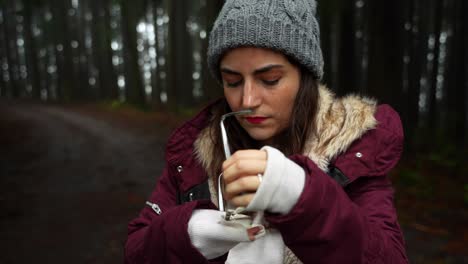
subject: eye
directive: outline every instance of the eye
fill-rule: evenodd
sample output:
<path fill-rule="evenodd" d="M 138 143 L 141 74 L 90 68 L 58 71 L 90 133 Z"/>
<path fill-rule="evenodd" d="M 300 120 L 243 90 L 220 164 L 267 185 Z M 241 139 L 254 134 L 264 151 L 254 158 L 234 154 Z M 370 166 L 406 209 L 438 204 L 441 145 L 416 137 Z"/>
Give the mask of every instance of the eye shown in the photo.
<path fill-rule="evenodd" d="M 236 87 L 238 86 L 242 83 L 243 79 L 240 75 L 234 74 L 222 73 L 222 79 L 225 86 L 230 87 Z"/>
<path fill-rule="evenodd" d="M 263 80 L 263 83 L 270 86 L 274 86 L 274 85 L 278 84 L 278 83 L 280 79 L 275 79 L 277 80 Z"/>
<path fill-rule="evenodd" d="M 239 86 L 242 82 L 242 80 L 240 80 L 235 82 L 231 82 L 225 81 L 225 82 L 228 88 L 229 87 L 233 88 Z"/>

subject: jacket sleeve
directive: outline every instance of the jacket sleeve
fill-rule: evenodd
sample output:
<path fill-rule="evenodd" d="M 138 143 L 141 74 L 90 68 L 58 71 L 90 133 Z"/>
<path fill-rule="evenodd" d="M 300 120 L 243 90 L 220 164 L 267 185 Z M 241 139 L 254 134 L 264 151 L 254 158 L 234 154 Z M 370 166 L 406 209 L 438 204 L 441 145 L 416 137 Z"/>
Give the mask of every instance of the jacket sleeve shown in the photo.
<path fill-rule="evenodd" d="M 150 197 L 149 202 L 156 204 L 161 210 L 159 214 L 149 206 L 146 206 L 140 213 L 139 217 L 131 221 L 128 226 L 128 236 L 125 247 L 125 263 L 129 264 L 134 263 L 143 263 L 147 264 L 154 263 L 208 263 L 208 261 L 193 247 L 187 231 L 188 223 L 194 209 L 213 209 L 214 205 L 208 201 L 194 201 L 181 205 L 177 205 L 177 184 L 175 179 L 171 175 L 167 165 L 160 178 L 157 186 Z"/>
<path fill-rule="evenodd" d="M 371 132 L 353 147 L 341 164 L 348 164 L 341 169 L 346 175 L 348 167 L 353 169 L 353 179 L 345 189 L 329 176 L 317 167 L 315 163 L 306 157 L 302 156 L 294 156 L 290 158 L 303 168 L 306 174 L 306 181 L 302 194 L 290 213 L 283 215 L 268 215 L 267 221 L 281 231 L 285 244 L 305 263 L 408 263 L 405 251 L 404 242 L 393 201 L 394 192 L 390 181 L 386 175 L 399 159 L 403 138 L 388 129 L 384 125 Z M 372 162 L 350 161 L 356 149 L 364 149 L 361 144 L 370 145 L 373 152 Z M 360 163 L 352 168 L 351 164 L 355 162 Z M 366 155 L 372 153 L 362 153 Z"/>

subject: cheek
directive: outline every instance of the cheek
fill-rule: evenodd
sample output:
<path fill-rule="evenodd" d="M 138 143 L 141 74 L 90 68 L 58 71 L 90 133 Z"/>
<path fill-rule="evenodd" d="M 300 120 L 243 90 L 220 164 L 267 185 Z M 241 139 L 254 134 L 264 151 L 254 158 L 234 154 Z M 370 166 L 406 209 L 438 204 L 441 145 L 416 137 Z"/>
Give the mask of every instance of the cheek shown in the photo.
<path fill-rule="evenodd" d="M 297 95 L 297 89 L 295 89 L 291 87 L 285 87 L 285 88 L 282 92 L 282 93 L 277 94 L 278 102 L 277 100 L 278 105 L 281 105 L 283 110 L 288 110 L 292 109 Z"/>
<path fill-rule="evenodd" d="M 226 88 L 224 88 L 224 96 L 229 105 L 231 109 L 231 110 L 235 111 L 237 110 L 239 106 L 238 107 L 239 102 L 238 95 L 233 91 Z"/>
<path fill-rule="evenodd" d="M 280 98 L 277 103 L 277 105 L 282 106 L 280 107 L 281 111 L 279 111 L 278 116 L 281 120 L 290 120 L 295 101 L 297 93 L 297 90 L 292 89 L 294 88 L 287 87 L 287 92 L 285 92 L 278 96 L 278 98 Z"/>

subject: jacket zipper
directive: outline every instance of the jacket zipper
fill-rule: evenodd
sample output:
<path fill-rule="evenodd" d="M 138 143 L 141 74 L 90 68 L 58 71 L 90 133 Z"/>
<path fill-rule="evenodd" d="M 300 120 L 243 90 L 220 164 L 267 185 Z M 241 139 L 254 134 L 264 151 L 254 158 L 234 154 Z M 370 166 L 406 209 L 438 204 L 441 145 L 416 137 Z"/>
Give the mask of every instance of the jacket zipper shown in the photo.
<path fill-rule="evenodd" d="M 146 201 L 146 205 L 150 206 L 152 209 L 156 214 L 161 215 L 162 211 L 159 206 L 155 203 L 152 203 L 148 201 Z"/>

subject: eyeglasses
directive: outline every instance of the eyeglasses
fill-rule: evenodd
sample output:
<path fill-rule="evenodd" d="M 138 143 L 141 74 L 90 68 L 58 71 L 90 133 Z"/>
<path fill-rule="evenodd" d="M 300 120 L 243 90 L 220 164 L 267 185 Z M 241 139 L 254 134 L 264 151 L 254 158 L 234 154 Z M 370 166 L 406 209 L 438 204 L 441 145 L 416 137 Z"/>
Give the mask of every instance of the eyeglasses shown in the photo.
<path fill-rule="evenodd" d="M 225 119 L 232 116 L 243 115 L 247 114 L 252 113 L 252 109 L 248 109 L 239 111 L 235 112 L 232 112 L 225 114 L 221 117 L 220 125 L 221 129 L 221 134 L 222 138 L 225 157 L 227 159 L 231 156 L 231 152 L 225 127 L 224 124 Z M 220 211 L 222 211 L 226 212 L 225 219 L 229 220 L 232 213 L 227 210 L 225 210 L 224 201 L 222 191 L 222 179 L 223 173 L 221 173 L 218 177 L 218 206 Z"/>

